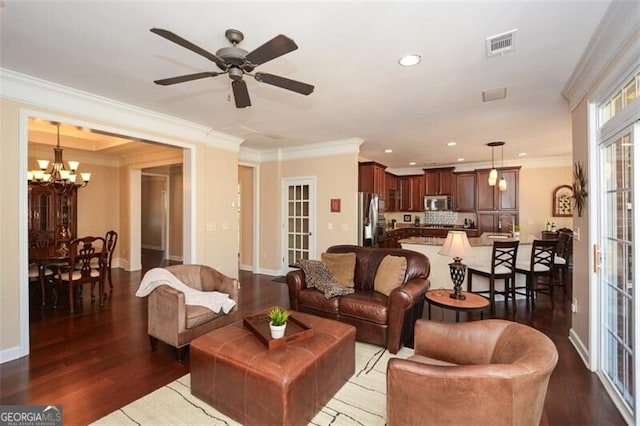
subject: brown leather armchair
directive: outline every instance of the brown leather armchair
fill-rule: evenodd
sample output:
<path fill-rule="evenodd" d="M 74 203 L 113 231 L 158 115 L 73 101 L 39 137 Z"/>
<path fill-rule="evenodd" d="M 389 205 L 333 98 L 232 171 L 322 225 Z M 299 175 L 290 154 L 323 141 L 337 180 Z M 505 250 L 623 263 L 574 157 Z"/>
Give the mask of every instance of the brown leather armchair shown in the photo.
<path fill-rule="evenodd" d="M 430 271 L 429 259 L 423 254 L 413 251 L 394 248 L 373 248 L 350 245 L 336 245 L 327 249 L 327 253 L 356 253 L 356 260 L 354 278 L 355 293 L 328 299 L 316 288 L 308 288 L 304 272 L 300 270 L 290 271 L 286 277 L 289 293 L 290 308 L 299 311 L 348 323 L 356 327 L 356 340 L 386 347 L 392 353 L 397 353 L 404 343 L 412 338 L 415 321 L 423 315 L 424 296 L 430 285 L 428 278 Z M 374 280 L 381 261 L 388 255 L 405 257 L 407 262 L 403 283 L 387 296 L 374 290 Z"/>
<path fill-rule="evenodd" d="M 387 364 L 387 425 L 459 425 L 463 424 L 492 425 L 539 425 L 543 416 L 543 408 L 549 378 L 558 361 L 557 349 L 551 340 L 542 333 L 528 326 L 505 320 L 489 320 L 466 323 L 446 323 L 421 320 L 416 322 L 414 355 L 407 359 L 393 358 Z"/>
<path fill-rule="evenodd" d="M 185 294 L 167 285 L 159 286 L 148 295 L 148 333 L 152 350 L 156 349 L 158 339 L 178 349 L 178 360 L 181 360 L 185 347 L 195 338 L 212 330 L 223 326 L 237 320 L 236 315 L 232 315 L 237 309 L 239 282 L 205 265 L 196 265 L 191 264 L 169 266 L 165 268 L 185 284 L 190 287 L 202 291 L 216 291 L 228 294 L 230 298 L 236 301 L 236 305 L 229 314 L 225 314 L 221 311 L 217 314 L 202 306 L 185 305 Z"/>

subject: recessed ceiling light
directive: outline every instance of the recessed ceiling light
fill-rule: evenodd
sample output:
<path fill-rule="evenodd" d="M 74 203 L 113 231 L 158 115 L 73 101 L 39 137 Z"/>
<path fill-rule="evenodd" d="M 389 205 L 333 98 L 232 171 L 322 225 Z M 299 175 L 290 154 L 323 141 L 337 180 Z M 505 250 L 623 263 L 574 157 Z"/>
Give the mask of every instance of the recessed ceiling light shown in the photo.
<path fill-rule="evenodd" d="M 518 156 L 522 157 L 527 155 L 527 153 L 525 152 L 521 152 L 517 154 L 519 155 Z"/>
<path fill-rule="evenodd" d="M 462 158 L 458 158 L 457 161 L 460 162 L 464 161 L 466 159 Z"/>
<path fill-rule="evenodd" d="M 411 166 L 415 166 L 416 164 L 416 162 L 410 162 L 409 165 Z"/>
<path fill-rule="evenodd" d="M 391 149 L 385 149 L 384 152 L 387 153 L 391 153 L 394 151 Z"/>
<path fill-rule="evenodd" d="M 447 146 L 456 146 L 457 144 L 456 142 L 450 141 L 452 142 L 449 142 L 448 141 Z"/>
<path fill-rule="evenodd" d="M 399 64 L 407 67 L 414 66 L 421 62 L 421 56 L 417 54 L 409 54 L 400 58 L 398 61 Z"/>

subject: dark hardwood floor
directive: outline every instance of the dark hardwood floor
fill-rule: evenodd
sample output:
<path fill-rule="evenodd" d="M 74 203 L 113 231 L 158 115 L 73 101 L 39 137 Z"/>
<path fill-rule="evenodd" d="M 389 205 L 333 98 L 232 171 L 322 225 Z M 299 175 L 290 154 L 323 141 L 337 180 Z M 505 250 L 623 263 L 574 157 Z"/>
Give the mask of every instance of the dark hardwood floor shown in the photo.
<path fill-rule="evenodd" d="M 143 271 L 128 273 L 119 268 L 113 271 L 114 288 L 103 308 L 91 304 L 86 293 L 82 304 L 74 315 L 69 315 L 67 309 L 62 307 L 55 311 L 50 307 L 42 309 L 34 302 L 30 317 L 31 355 L 0 365 L 0 404 L 24 404 L 63 405 L 64 425 L 85 425 L 190 372 L 188 358 L 181 364 L 177 363 L 175 350 L 160 342 L 156 353 L 150 350 L 147 334 L 147 301 L 134 295 L 143 272 L 150 267 L 148 261 Z M 571 314 L 566 303 L 557 298 L 556 308 L 552 310 L 546 296 L 540 296 L 536 312 L 531 314 L 523 302 L 519 302 L 515 315 L 505 311 L 503 303 L 497 303 L 496 316 L 532 325 L 546 334 L 556 343 L 560 354 L 559 363 L 551 378 L 545 405 L 548 420 L 550 425 L 624 425 L 625 423 L 594 374 L 588 371 L 568 340 Z M 286 284 L 271 281 L 273 277 L 240 271 L 241 286 L 239 310 L 234 314 L 238 319 L 274 305 L 289 306 Z M 453 321 L 453 313 L 432 308 L 432 320 Z M 462 408 L 465 401 L 457 401 Z"/>

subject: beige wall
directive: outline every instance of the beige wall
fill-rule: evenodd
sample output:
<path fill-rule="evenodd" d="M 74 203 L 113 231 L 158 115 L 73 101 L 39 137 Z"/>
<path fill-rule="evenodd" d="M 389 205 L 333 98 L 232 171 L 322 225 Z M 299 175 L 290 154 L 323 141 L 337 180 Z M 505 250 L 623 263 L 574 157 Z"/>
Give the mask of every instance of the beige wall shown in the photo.
<path fill-rule="evenodd" d="M 577 302 L 579 308 L 577 312 L 573 314 L 572 323 L 572 331 L 577 334 L 585 348 L 590 348 L 589 318 L 590 314 L 589 304 L 590 294 L 589 284 L 592 273 L 590 267 L 589 218 L 590 213 L 589 209 L 585 208 L 580 218 L 574 210 L 574 227 L 580 231 L 580 239 L 574 238 L 573 247 L 573 297 Z M 586 176 L 589 176 L 588 157 L 589 148 L 587 144 L 588 138 L 587 103 L 583 101 L 572 111 L 573 151 L 574 162 L 582 162 Z"/>
<path fill-rule="evenodd" d="M 554 222 L 558 228 L 573 228 L 573 217 L 552 217 L 553 199 L 553 192 L 559 185 L 572 185 L 572 169 L 570 165 L 566 167 L 542 168 L 532 168 L 522 167 L 519 176 L 519 222 L 522 234 L 530 234 L 540 238 L 541 231 L 545 229 L 547 221 Z"/>
<path fill-rule="evenodd" d="M 170 204 L 169 208 L 170 212 L 169 257 L 172 259 L 183 259 L 183 176 L 184 178 L 182 164 L 170 167 Z"/>
<path fill-rule="evenodd" d="M 142 247 L 158 250 L 162 249 L 162 238 L 164 215 L 165 215 L 163 203 L 162 193 L 167 191 L 165 176 L 153 176 L 143 175 L 141 185 L 141 233 Z"/>
<path fill-rule="evenodd" d="M 238 166 L 238 178 L 240 189 L 240 252 L 239 261 L 241 268 L 243 268 L 251 270 L 254 265 L 253 254 L 254 224 L 253 218 L 254 204 L 254 193 L 253 188 L 254 168 L 245 166 Z"/>
<path fill-rule="evenodd" d="M 357 244 L 357 224 L 358 158 L 356 153 L 323 157 L 265 163 L 261 165 L 261 255 L 260 264 L 261 268 L 276 271 L 280 270 L 281 265 L 280 258 L 282 254 L 279 229 L 281 221 L 281 193 L 282 178 L 316 177 L 316 243 L 317 257 L 330 246 L 338 244 Z M 330 201 L 333 197 L 341 200 L 341 213 L 330 213 Z M 333 229 L 329 231 L 329 223 Z"/>
<path fill-rule="evenodd" d="M 156 135 L 159 141 L 170 140 L 192 147 L 195 152 L 195 182 L 186 185 L 184 190 L 193 194 L 196 204 L 193 214 L 195 225 L 193 262 L 207 264 L 232 277 L 237 277 L 238 228 L 237 212 L 231 205 L 236 199 L 238 154 L 228 142 L 229 150 L 165 135 L 156 129 L 133 128 L 111 123 L 105 118 L 99 120 L 93 117 L 71 115 L 1 98 L 0 103 L 0 175 L 6 182 L 15 182 L 19 174 L 19 164 L 24 163 L 27 168 L 28 147 L 20 152 L 20 108 L 25 108 L 39 116 L 53 115 L 69 122 L 82 121 L 110 127 L 117 126 L 122 130 L 122 134 L 142 132 L 152 140 Z M 20 269 L 27 266 L 26 227 L 26 179 L 23 185 L 10 185 L 3 190 L 3 207 L 14 206 L 0 210 L 0 237 L 2 241 L 0 255 L 0 352 L 4 358 L 15 356 L 20 347 L 28 346 L 28 330 L 19 326 L 28 322 L 28 300 L 21 300 L 21 292 L 27 296 L 28 281 Z M 94 173 L 89 187 L 82 189 L 79 201 L 79 216 L 91 216 L 91 222 L 79 222 L 79 233 L 102 233 L 107 229 L 119 227 L 119 241 L 120 257 L 129 258 L 129 219 L 130 169 L 152 167 L 161 155 L 151 152 L 140 159 L 132 159 L 126 167 L 112 169 L 101 165 L 81 164 L 81 169 Z M 205 223 L 229 224 L 227 229 L 220 225 L 216 231 L 206 231 Z M 115 187 L 112 182 L 120 182 L 120 186 L 113 192 L 109 191 Z M 105 196 L 111 199 L 110 206 L 104 206 Z M 26 279 L 20 282 L 21 274 Z M 181 150 L 178 159 L 182 161 Z"/>

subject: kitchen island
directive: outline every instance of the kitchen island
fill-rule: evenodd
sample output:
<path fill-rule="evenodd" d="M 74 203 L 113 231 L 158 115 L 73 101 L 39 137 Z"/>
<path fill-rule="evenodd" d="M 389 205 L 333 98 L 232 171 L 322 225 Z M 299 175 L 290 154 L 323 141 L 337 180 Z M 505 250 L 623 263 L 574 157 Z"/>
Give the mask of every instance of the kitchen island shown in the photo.
<path fill-rule="evenodd" d="M 454 261 L 451 257 L 439 255 L 438 251 L 442 248 L 445 238 L 428 237 L 413 237 L 400 240 L 401 248 L 416 251 L 424 254 L 429 258 L 431 267 L 429 279 L 431 283 L 431 289 L 453 289 L 448 264 Z M 481 266 L 490 267 L 493 245 L 493 241 L 508 241 L 513 240 L 510 234 L 486 233 L 479 237 L 472 237 L 468 238 L 471 247 L 472 253 L 464 257 L 462 262 L 468 266 Z M 524 235 L 517 239 L 520 241 L 517 257 L 517 262 L 529 262 L 532 244 L 535 239 L 535 235 Z M 473 291 L 489 290 L 489 280 L 478 275 L 473 276 Z M 524 275 L 516 273 L 516 287 L 524 287 L 526 282 Z M 503 284 L 500 279 L 496 284 L 496 289 L 501 289 Z M 467 290 L 466 277 L 462 287 L 463 291 Z M 496 300 L 501 300 L 502 295 L 496 295 Z"/>

